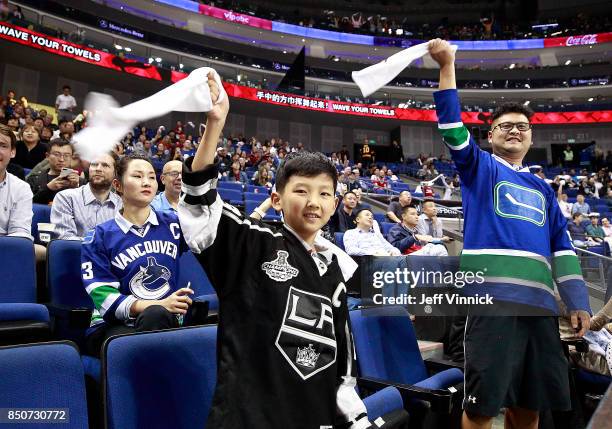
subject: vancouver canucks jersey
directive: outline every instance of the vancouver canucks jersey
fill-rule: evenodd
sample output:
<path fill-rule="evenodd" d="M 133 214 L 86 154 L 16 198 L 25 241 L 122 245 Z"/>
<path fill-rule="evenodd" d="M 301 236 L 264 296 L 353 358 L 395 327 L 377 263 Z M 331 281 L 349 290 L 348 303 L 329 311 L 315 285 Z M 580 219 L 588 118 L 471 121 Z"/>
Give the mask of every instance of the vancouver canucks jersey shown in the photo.
<path fill-rule="evenodd" d="M 557 288 L 563 300 L 570 310 L 590 310 L 588 296 L 577 257 L 566 229 L 566 221 L 559 208 L 554 191 L 544 180 L 530 173 L 528 168 L 517 167 L 494 155 L 480 149 L 462 122 L 460 106 L 457 90 L 449 89 L 434 93 L 440 131 L 461 176 L 462 202 L 465 220 L 464 247 L 461 258 L 461 268 L 474 272 L 483 271 L 485 282 L 481 286 L 471 285 L 471 291 L 488 293 L 499 300 L 534 306 L 557 312 L 554 293 Z"/>
<path fill-rule="evenodd" d="M 83 242 L 81 256 L 81 269 L 83 283 L 95 306 L 92 317 L 92 326 L 105 322 L 130 324 L 134 321 L 129 314 L 130 306 L 137 300 L 152 300 L 163 299 L 184 285 L 177 285 L 178 275 L 178 258 L 187 248 L 184 241 L 176 213 L 168 212 L 160 213 L 151 209 L 148 219 L 141 228 L 132 224 L 118 213 L 114 218 L 89 231 Z"/>
<path fill-rule="evenodd" d="M 216 192 L 217 172 L 216 164 L 196 173 L 189 172 L 190 158 L 184 168 L 182 193 L 178 210 L 182 228 L 187 242 L 204 268 L 219 297 L 218 374 L 215 395 L 206 428 L 330 429 L 340 422 L 355 428 L 370 428 L 364 405 L 355 392 L 355 359 L 347 308 L 345 280 L 354 272 L 346 267 L 356 263 L 329 242 L 328 253 L 320 247 L 313 258 L 299 237 L 286 226 L 276 229 L 253 219 L 246 218 L 234 207 L 223 202 Z M 351 262 L 341 266 L 338 262 L 344 258 Z"/>

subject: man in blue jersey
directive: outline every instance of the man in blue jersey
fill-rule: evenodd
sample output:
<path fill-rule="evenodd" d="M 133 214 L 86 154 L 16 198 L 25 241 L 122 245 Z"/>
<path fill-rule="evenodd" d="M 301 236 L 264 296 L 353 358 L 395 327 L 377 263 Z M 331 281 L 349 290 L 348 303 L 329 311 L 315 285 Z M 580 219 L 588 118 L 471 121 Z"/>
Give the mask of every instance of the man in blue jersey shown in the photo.
<path fill-rule="evenodd" d="M 578 261 L 566 229 L 566 221 L 559 208 L 553 189 L 521 164 L 532 143 L 531 110 L 519 103 L 504 104 L 493 114 L 488 139 L 493 151 L 492 155 L 480 149 L 462 122 L 460 105 L 456 87 L 453 49 L 447 42 L 437 39 L 430 42 L 430 54 L 440 67 L 440 90 L 434 94 L 440 131 L 460 174 L 465 220 L 464 248 L 461 258 L 461 268 L 468 271 L 484 273 L 484 283 L 466 286 L 464 293 L 491 294 L 496 304 L 492 306 L 471 306 L 468 311 L 465 335 L 465 386 L 463 428 L 491 428 L 493 418 L 505 406 L 505 428 L 537 428 L 540 410 L 570 410 L 567 362 L 562 351 L 556 316 L 558 310 L 554 295 L 557 290 L 570 311 L 572 326 L 581 337 L 590 326 L 590 311 L 588 297 Z"/>

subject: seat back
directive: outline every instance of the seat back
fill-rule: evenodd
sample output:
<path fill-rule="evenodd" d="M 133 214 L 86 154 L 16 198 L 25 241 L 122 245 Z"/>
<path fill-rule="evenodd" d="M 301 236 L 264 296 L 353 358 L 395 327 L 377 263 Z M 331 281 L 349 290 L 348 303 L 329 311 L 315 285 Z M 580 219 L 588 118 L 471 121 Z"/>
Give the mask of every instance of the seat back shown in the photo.
<path fill-rule="evenodd" d="M 88 427 L 88 420 L 84 373 L 79 354 L 75 346 L 68 342 L 54 342 L 5 347 L 0 348 L 0 395 L 2 406 L 11 409 L 25 408 L 30 409 L 61 409 L 66 410 L 66 421 L 56 420 L 58 427 L 69 429 L 84 429 Z M 32 427 L 44 427 L 41 423 Z"/>
<path fill-rule="evenodd" d="M 0 303 L 36 303 L 36 264 L 33 244 L 29 239 L 21 237 L 9 237 L 5 236 L 0 238 L 0 260 L 3 262 L 0 265 Z"/>
<path fill-rule="evenodd" d="M 392 227 L 396 225 L 395 223 L 389 222 L 381 222 L 380 225 L 382 235 L 385 237 L 387 236 Z"/>
<path fill-rule="evenodd" d="M 33 215 L 31 225 L 31 233 L 36 243 L 41 244 L 42 242 L 40 239 L 38 231 L 38 223 L 50 223 L 51 207 L 47 205 L 34 203 L 32 205 Z"/>
<path fill-rule="evenodd" d="M 425 379 L 429 376 L 421 355 L 413 326 L 408 313 L 402 306 L 385 306 L 381 307 L 349 311 L 350 315 L 360 375 L 399 383 L 414 384 Z"/>
<path fill-rule="evenodd" d="M 74 308 L 83 308 L 94 309 L 93 302 L 85 290 L 82 284 L 81 273 L 81 242 L 70 240 L 53 240 L 48 244 L 47 251 L 47 281 L 51 302 L 52 304 Z"/>
<path fill-rule="evenodd" d="M 238 201 L 242 201 L 243 197 L 242 196 L 242 192 L 238 190 L 225 188 L 218 188 L 217 190 L 219 195 L 224 202 Z"/>
<path fill-rule="evenodd" d="M 243 187 L 242 183 L 238 182 L 220 181 L 217 184 L 217 188 L 220 189 L 226 189 L 235 190 L 241 192 L 243 191 Z"/>
<path fill-rule="evenodd" d="M 340 232 L 336 232 L 334 235 L 336 245 L 343 250 L 345 250 L 343 240 L 344 233 Z"/>
<path fill-rule="evenodd" d="M 270 196 L 266 193 L 245 192 L 244 195 L 244 199 L 246 200 L 262 202 L 266 200 L 266 199 Z"/>
<path fill-rule="evenodd" d="M 216 325 L 197 327 L 135 334 L 115 337 L 108 340 L 105 344 L 102 356 L 106 429 L 170 428 L 177 429 L 204 428 L 211 404 L 216 382 Z"/>
<path fill-rule="evenodd" d="M 206 273 L 192 252 L 188 251 L 181 256 L 179 260 L 179 268 L 178 287 L 186 287 L 188 282 L 192 283 L 190 286 L 194 293 L 194 297 L 216 293 Z"/>
<path fill-rule="evenodd" d="M 261 202 L 249 200 L 245 200 L 245 212 L 246 216 L 249 216 L 261 203 Z M 265 219 L 275 219 L 279 218 L 274 209 L 272 208 L 271 208 L 267 210 L 265 214 L 266 214 Z"/>

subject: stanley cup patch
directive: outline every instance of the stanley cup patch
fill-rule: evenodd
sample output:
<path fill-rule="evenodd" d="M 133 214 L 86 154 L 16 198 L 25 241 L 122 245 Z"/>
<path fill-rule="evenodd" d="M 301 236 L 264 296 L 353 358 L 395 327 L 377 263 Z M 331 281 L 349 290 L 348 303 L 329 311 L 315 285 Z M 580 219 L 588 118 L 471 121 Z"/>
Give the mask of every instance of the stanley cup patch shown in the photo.
<path fill-rule="evenodd" d="M 299 270 L 292 266 L 287 262 L 288 252 L 282 250 L 278 250 L 276 259 L 268 262 L 264 262 L 261 267 L 262 269 L 273 281 L 284 282 L 298 276 Z"/>

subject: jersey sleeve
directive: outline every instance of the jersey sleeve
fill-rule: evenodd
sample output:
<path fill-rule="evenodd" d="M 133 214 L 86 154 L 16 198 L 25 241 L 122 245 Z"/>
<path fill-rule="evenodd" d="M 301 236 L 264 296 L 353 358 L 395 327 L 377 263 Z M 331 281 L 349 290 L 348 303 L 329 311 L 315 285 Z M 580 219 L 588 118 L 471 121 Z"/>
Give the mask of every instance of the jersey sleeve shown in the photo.
<path fill-rule="evenodd" d="M 355 389 L 357 372 L 355 350 L 348 312 L 346 289 L 344 283 L 340 283 L 333 296 L 334 316 L 335 329 L 337 334 L 337 341 L 338 353 L 337 357 L 338 367 L 338 386 L 336 394 L 336 402 L 339 418 L 343 422 L 349 423 L 351 428 L 359 429 L 372 427 L 369 422 L 365 405 Z"/>
<path fill-rule="evenodd" d="M 457 89 L 448 89 L 435 92 L 434 97 L 438 122 L 438 128 L 443 138 L 445 145 L 450 149 L 450 153 L 463 182 L 468 186 L 476 174 L 483 151 L 478 146 L 463 123 L 461 117 L 461 109 Z"/>
<path fill-rule="evenodd" d="M 110 257 L 109 252 L 104 243 L 104 231 L 101 227 L 97 227 L 88 232 L 83 242 L 81 252 L 81 272 L 83 284 L 95 307 L 94 318 L 100 317 L 109 323 L 123 322 L 129 319 L 130 307 L 137 299 L 132 295 L 124 295 L 120 293 L 120 280 L 111 272 Z"/>
<path fill-rule="evenodd" d="M 223 202 L 216 189 L 218 170 L 216 164 L 208 166 L 203 171 L 191 172 L 192 157 L 184 163 L 182 190 L 178 208 L 180 224 L 187 244 L 194 253 L 206 272 L 219 297 L 226 295 L 242 283 L 242 277 L 253 268 L 266 242 L 282 237 L 282 234 L 271 229 L 268 225 L 245 216 L 233 206 Z"/>
<path fill-rule="evenodd" d="M 553 277 L 556 283 L 560 296 L 570 311 L 577 310 L 584 310 L 591 313 L 588 294 L 582 274 L 581 267 L 573 246 L 570 234 L 567 230 L 567 221 L 563 215 L 555 198 L 548 198 L 551 202 L 549 209 L 549 223 L 551 243 Z"/>

